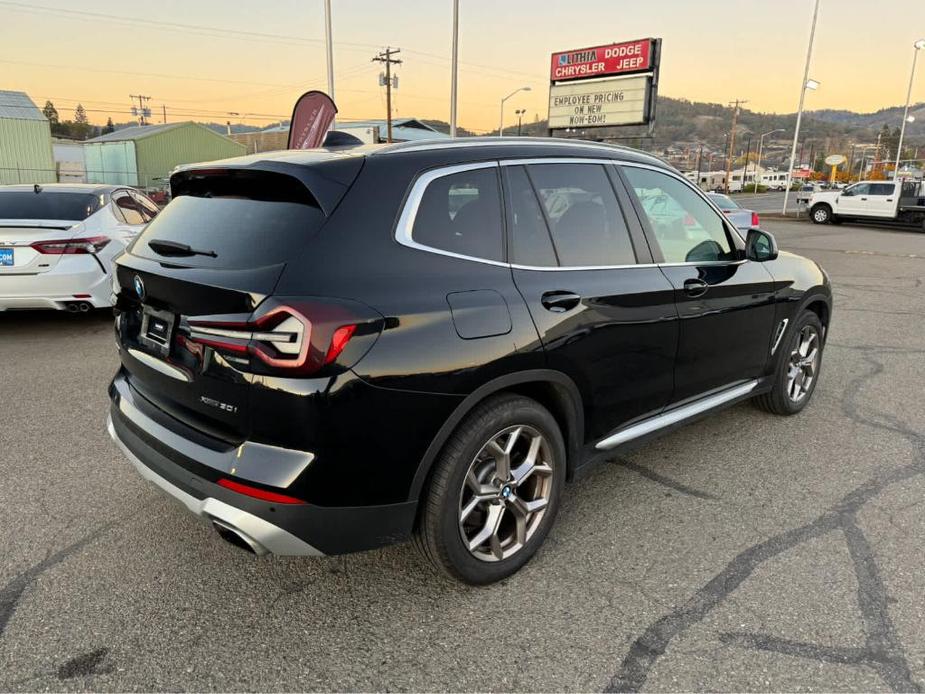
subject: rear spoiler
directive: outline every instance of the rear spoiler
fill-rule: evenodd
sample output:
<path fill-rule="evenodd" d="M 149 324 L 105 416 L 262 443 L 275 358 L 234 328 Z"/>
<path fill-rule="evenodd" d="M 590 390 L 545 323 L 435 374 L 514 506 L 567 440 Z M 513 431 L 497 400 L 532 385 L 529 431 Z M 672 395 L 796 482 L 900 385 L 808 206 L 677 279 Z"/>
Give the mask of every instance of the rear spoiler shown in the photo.
<path fill-rule="evenodd" d="M 331 214 L 352 184 L 363 165 L 364 157 L 354 156 L 345 157 L 333 156 L 319 159 L 315 161 L 300 162 L 283 159 L 260 159 L 260 154 L 247 157 L 185 166 L 175 171 L 170 177 L 171 196 L 203 194 L 203 190 L 208 190 L 211 178 L 220 186 L 230 181 L 262 181 L 267 190 L 274 189 L 282 196 L 266 199 L 286 199 L 296 202 L 307 202 L 320 208 L 327 217 Z M 294 190 L 294 184 L 298 184 L 302 190 Z"/>

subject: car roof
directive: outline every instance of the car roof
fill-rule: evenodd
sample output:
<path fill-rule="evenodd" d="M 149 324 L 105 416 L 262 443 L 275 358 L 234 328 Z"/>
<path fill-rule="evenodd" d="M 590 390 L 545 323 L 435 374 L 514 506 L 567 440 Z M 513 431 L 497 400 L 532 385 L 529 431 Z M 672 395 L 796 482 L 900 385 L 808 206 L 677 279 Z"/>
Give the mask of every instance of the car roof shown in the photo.
<path fill-rule="evenodd" d="M 35 192 L 35 186 L 38 185 L 40 189 L 39 193 L 44 192 L 82 193 L 98 195 L 107 195 L 126 186 L 92 184 L 70 183 L 50 183 L 46 184 L 22 184 L 0 185 L 0 192 L 8 191 L 31 192 Z"/>
<path fill-rule="evenodd" d="M 447 159 L 501 156 L 506 158 L 540 156 L 578 156 L 611 158 L 650 164 L 663 168 L 673 168 L 658 157 L 625 146 L 572 139 L 533 137 L 469 137 L 467 138 L 422 140 L 412 142 L 385 144 L 369 144 L 301 150 L 281 150 L 258 153 L 220 160 L 179 166 L 174 172 L 228 167 L 243 168 L 263 162 L 277 162 L 283 165 L 310 165 L 356 157 L 373 157 L 429 153 L 434 154 L 445 153 Z"/>

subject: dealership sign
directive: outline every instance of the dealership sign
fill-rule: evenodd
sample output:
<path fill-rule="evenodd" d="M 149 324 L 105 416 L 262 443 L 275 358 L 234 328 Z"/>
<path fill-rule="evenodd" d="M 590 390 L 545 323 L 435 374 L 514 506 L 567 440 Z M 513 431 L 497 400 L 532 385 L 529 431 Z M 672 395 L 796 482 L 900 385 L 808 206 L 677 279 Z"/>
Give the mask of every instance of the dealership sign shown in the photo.
<path fill-rule="evenodd" d="M 553 129 L 565 128 L 645 124 L 648 117 L 650 75 L 621 77 L 602 80 L 570 82 L 552 85 L 550 89 L 549 118 L 549 127 Z"/>
<path fill-rule="evenodd" d="M 652 71 L 655 51 L 655 39 L 644 39 L 634 41 L 554 53 L 552 55 L 550 80 L 554 82 L 568 80 Z"/>
<path fill-rule="evenodd" d="M 649 38 L 553 53 L 551 60 L 548 126 L 550 135 L 556 130 L 563 129 L 642 125 L 654 126 L 655 109 L 661 48 L 661 39 Z"/>

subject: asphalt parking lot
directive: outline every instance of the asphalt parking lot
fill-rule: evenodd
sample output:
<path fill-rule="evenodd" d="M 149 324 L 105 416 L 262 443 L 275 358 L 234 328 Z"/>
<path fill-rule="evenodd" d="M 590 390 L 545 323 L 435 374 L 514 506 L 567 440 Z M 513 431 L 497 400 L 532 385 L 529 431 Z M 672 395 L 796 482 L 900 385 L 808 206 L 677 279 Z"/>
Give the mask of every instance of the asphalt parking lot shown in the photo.
<path fill-rule="evenodd" d="M 39 314 L 0 314 L 0 547 L 0 690 L 671 690 L 910 691 L 925 688 L 924 571 L 925 541 L 925 233 L 768 221 L 782 247 L 818 259 L 833 277 L 836 306 L 818 388 L 808 409 L 796 418 L 776 418 L 743 404 L 681 430 L 570 485 L 556 525 L 540 554 L 521 573 L 491 588 L 471 589 L 441 580 L 408 546 L 332 559 L 255 558 L 220 541 L 210 529 L 136 474 L 105 434 L 106 386 L 118 359 L 108 318 Z"/>

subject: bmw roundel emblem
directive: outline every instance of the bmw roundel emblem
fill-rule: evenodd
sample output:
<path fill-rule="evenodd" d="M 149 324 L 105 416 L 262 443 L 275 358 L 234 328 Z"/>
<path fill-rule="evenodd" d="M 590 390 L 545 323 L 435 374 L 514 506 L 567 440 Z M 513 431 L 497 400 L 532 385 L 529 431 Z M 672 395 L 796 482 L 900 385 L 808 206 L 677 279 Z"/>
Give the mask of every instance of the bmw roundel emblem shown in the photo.
<path fill-rule="evenodd" d="M 134 289 L 137 295 L 140 300 L 144 300 L 146 293 L 145 287 L 143 282 L 141 278 L 137 275 L 135 275 L 133 281 Z"/>

